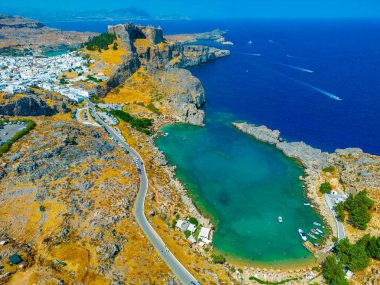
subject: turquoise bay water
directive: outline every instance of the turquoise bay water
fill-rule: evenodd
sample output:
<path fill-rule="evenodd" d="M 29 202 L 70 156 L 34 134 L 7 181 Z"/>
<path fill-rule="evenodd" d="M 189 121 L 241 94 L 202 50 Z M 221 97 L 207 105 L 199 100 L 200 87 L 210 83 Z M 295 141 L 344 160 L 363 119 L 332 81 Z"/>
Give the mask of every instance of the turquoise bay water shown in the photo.
<path fill-rule="evenodd" d="M 301 262 L 305 259 L 311 260 L 312 256 L 303 246 L 298 233 L 298 227 L 307 231 L 313 228 L 312 221 L 320 221 L 313 209 L 302 204 L 306 201 L 301 183 L 297 178 L 304 173 L 302 168 L 273 147 L 259 142 L 235 129 L 230 123 L 235 118 L 226 113 L 214 112 L 209 109 L 205 128 L 180 124 L 167 126 L 162 130 L 170 134 L 166 137 L 159 137 L 156 141 L 157 146 L 165 153 L 170 163 L 177 166 L 177 174 L 180 180 L 187 186 L 194 201 L 201 210 L 211 216 L 217 227 L 214 237 L 214 245 L 217 251 L 224 253 L 238 261 L 269 265 L 279 265 L 291 262 Z M 278 223 L 278 216 L 283 216 L 283 223 Z"/>

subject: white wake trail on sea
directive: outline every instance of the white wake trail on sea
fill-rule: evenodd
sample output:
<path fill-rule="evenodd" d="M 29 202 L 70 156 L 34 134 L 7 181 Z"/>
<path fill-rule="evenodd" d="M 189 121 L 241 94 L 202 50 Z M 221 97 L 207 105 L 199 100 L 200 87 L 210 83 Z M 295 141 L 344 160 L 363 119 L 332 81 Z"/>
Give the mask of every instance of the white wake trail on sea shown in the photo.
<path fill-rule="evenodd" d="M 306 68 L 296 66 L 292 65 L 279 62 L 268 60 L 267 61 L 272 63 L 275 64 L 276 64 L 287 67 L 297 70 L 309 73 L 314 73 L 314 71 Z"/>
<path fill-rule="evenodd" d="M 281 75 L 297 83 L 307 87 L 311 89 L 329 97 L 333 99 L 338 101 L 342 101 L 343 100 L 339 97 L 329 92 L 317 87 L 307 83 L 294 78 L 290 77 L 286 75 L 283 74 Z"/>
<path fill-rule="evenodd" d="M 262 58 L 262 60 L 275 64 L 280 65 L 282 66 L 291 68 L 297 70 L 309 73 L 314 73 L 314 71 L 309 69 L 297 66 L 292 65 L 279 62 L 275 61 L 273 61 Z M 234 53 L 236 54 L 252 56 L 255 56 L 259 57 L 262 55 L 259 53 Z"/>
<path fill-rule="evenodd" d="M 302 85 L 329 97 L 332 99 L 339 101 L 342 101 L 343 99 L 327 91 L 307 83 L 302 81 L 286 75 L 278 71 L 271 69 L 273 68 L 266 67 L 266 68 L 271 70 L 279 75 L 299 84 Z M 299 70 L 310 73 L 314 72 L 314 71 L 307 69 L 290 65 L 285 64 L 268 60 L 265 59 L 261 59 L 267 62 L 283 65 Z M 261 54 L 245 53 L 234 53 L 237 54 L 255 56 L 261 56 Z"/>

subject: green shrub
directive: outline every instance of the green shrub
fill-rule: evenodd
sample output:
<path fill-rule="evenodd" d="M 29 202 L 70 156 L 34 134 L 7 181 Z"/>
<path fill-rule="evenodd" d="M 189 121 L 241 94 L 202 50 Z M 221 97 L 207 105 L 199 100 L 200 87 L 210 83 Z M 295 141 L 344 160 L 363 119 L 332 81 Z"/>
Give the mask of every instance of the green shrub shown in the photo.
<path fill-rule="evenodd" d="M 153 120 L 151 119 L 144 118 L 140 119 L 139 118 L 135 118 L 128 113 L 124 111 L 120 110 L 111 110 L 109 113 L 114 116 L 119 118 L 124 121 L 128 123 L 134 128 L 137 130 L 142 132 L 148 135 L 152 134 L 151 128 Z"/>
<path fill-rule="evenodd" d="M 334 166 L 330 166 L 323 168 L 323 171 L 326 172 L 331 172 L 329 173 L 334 172 L 335 169 Z"/>
<path fill-rule="evenodd" d="M 189 230 L 185 230 L 184 233 L 185 237 L 188 238 L 190 237 L 191 233 Z"/>
<path fill-rule="evenodd" d="M 190 223 L 195 225 L 196 226 L 200 223 L 198 221 L 195 217 L 191 217 L 190 219 L 189 217 L 189 221 Z"/>
<path fill-rule="evenodd" d="M 158 115 L 161 115 L 161 112 L 151 103 L 150 103 L 145 107 L 147 108 L 154 113 Z"/>
<path fill-rule="evenodd" d="M 226 259 L 225 258 L 222 254 L 218 255 L 217 254 L 213 254 L 212 257 L 212 259 L 213 263 L 217 264 L 221 264 L 225 263 Z"/>
<path fill-rule="evenodd" d="M 114 34 L 107 33 L 103 33 L 98 36 L 93 37 L 88 41 L 85 43 L 84 44 L 84 45 L 87 49 L 92 51 L 97 50 L 98 50 L 100 53 L 102 49 L 104 50 L 108 50 L 108 46 L 112 44 L 116 39 L 116 35 Z"/>
<path fill-rule="evenodd" d="M 331 184 L 329 182 L 325 182 L 321 184 L 320 187 L 320 192 L 324 194 L 326 194 L 324 193 L 330 194 L 332 190 Z"/>

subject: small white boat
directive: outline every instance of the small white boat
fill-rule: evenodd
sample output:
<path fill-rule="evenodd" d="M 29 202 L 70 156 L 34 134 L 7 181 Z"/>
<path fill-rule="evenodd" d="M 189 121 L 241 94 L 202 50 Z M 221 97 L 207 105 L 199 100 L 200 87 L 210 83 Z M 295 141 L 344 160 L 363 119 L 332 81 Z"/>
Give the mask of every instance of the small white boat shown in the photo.
<path fill-rule="evenodd" d="M 283 220 L 282 216 L 280 216 L 279 215 L 278 220 L 281 224 L 283 221 Z"/>
<path fill-rule="evenodd" d="M 310 206 L 311 204 L 307 202 L 302 203 L 305 205 L 303 206 Z"/>
<path fill-rule="evenodd" d="M 323 234 L 323 231 L 318 228 L 315 229 L 321 234 Z"/>
<path fill-rule="evenodd" d="M 248 44 L 252 44 L 252 41 L 249 41 Z"/>
<path fill-rule="evenodd" d="M 298 229 L 299 234 L 301 237 L 303 241 L 307 241 L 307 237 L 303 230 L 302 229 Z"/>
<path fill-rule="evenodd" d="M 314 225 L 317 226 L 321 226 L 321 224 L 317 222 L 313 222 Z"/>

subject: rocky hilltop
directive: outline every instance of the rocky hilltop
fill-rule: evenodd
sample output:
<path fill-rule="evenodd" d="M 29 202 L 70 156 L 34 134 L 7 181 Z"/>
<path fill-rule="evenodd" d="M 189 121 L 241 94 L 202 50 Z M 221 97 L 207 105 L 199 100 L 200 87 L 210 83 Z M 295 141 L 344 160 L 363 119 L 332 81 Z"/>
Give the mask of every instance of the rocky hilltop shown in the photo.
<path fill-rule="evenodd" d="M 7 28 L 11 28 L 18 29 L 23 28 L 38 29 L 44 27 L 45 27 L 45 25 L 37 21 L 31 19 L 25 18 L 18 16 L 13 16 L 1 15 L 0 13 L 0 29 Z"/>
<path fill-rule="evenodd" d="M 158 73 L 161 78 L 175 77 L 175 85 L 177 90 L 181 89 L 180 96 L 175 95 L 180 93 L 176 91 L 170 94 L 169 99 L 170 104 L 173 108 L 173 113 L 180 122 L 184 122 L 199 125 L 203 125 L 204 112 L 200 109 L 205 103 L 203 88 L 199 80 L 192 78 L 192 74 L 181 69 L 205 63 L 229 55 L 230 51 L 198 45 L 185 45 L 181 42 L 165 40 L 162 28 L 140 26 L 129 23 L 112 26 L 108 26 L 108 33 L 115 34 L 118 40 L 125 50 L 126 54 L 122 61 L 111 75 L 109 80 L 102 86 L 97 86 L 91 91 L 99 97 L 103 97 L 113 89 L 124 83 L 126 79 L 136 72 L 142 67 L 153 79 Z M 167 80 L 162 80 L 166 90 L 170 89 L 170 85 Z M 182 76 L 184 76 L 184 80 L 176 80 Z M 182 88 L 178 85 L 182 84 Z"/>
<path fill-rule="evenodd" d="M 25 52 L 25 48 L 32 53 L 39 53 L 54 50 L 68 49 L 70 47 L 78 46 L 78 45 L 92 36 L 97 35 L 94 33 L 86 33 L 62 31 L 53 28 L 47 27 L 42 23 L 37 21 L 22 17 L 16 16 L 0 15 L 0 54 L 5 54 L 10 55 L 14 54 L 18 55 L 20 51 Z"/>

